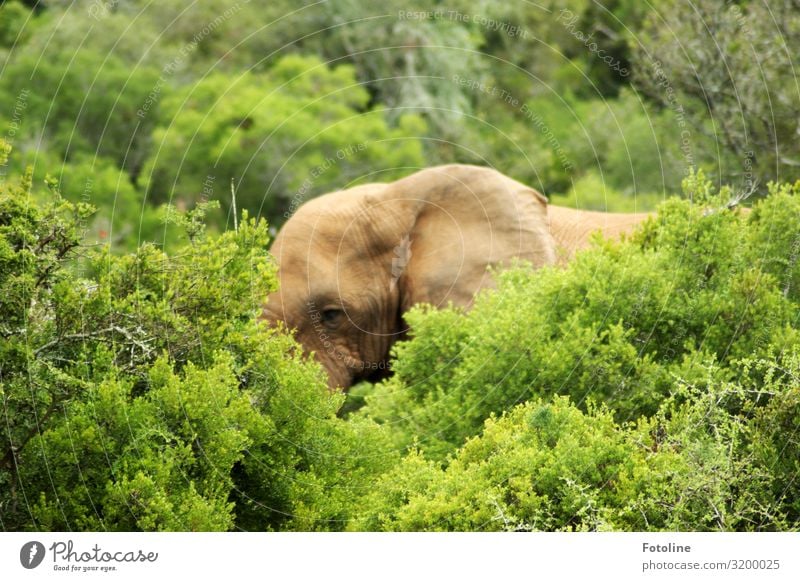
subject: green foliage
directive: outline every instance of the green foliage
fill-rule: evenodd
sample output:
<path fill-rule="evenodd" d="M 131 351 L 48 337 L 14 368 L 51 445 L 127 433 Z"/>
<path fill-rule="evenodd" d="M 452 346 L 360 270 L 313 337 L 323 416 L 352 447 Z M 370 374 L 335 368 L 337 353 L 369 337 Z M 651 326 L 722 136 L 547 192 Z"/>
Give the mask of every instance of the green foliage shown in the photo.
<path fill-rule="evenodd" d="M 602 182 L 619 190 L 630 200 L 660 194 L 668 187 L 676 190 L 682 178 L 692 167 L 691 162 L 683 158 L 679 147 L 680 137 L 674 130 L 674 122 L 666 114 L 649 110 L 646 101 L 629 90 L 623 89 L 615 100 L 601 100 L 578 102 L 575 108 L 579 118 L 572 121 L 571 132 L 565 137 L 567 149 L 576 160 L 576 168 L 591 169 L 602 178 Z"/>
<path fill-rule="evenodd" d="M 146 392 L 136 396 L 134 381 L 110 378 L 89 387 L 84 397 L 63 407 L 64 421 L 53 426 L 31 442 L 31 451 L 20 473 L 20 482 L 29 491 L 41 491 L 30 509 L 33 522 L 43 529 L 114 530 L 227 530 L 233 527 L 233 504 L 228 497 L 232 487 L 231 470 L 253 440 L 266 439 L 275 431 L 269 418 L 258 414 L 250 404 L 247 394 L 240 391 L 230 356 L 222 355 L 206 370 L 200 370 L 190 363 L 179 376 L 165 358 L 157 360 L 148 373 Z M 55 486 L 41 478 L 49 473 Z"/>
<path fill-rule="evenodd" d="M 455 161 L 489 164 L 550 194 L 565 194 L 600 176 L 603 192 L 618 194 L 607 206 L 626 208 L 677 186 L 688 161 L 681 155 L 672 115 L 655 111 L 628 89 L 634 64 L 628 39 L 647 14 L 638 3 L 620 0 L 601 7 L 583 0 L 514 6 L 491 2 L 456 2 L 446 7 L 396 0 L 376 6 L 360 0 L 297 7 L 282 0 L 268 5 L 202 0 L 186 6 L 170 2 L 89 3 L 71 10 L 54 3 L 30 13 L 16 1 L 3 4 L 7 36 L 22 32 L 16 45 L 8 49 L 8 63 L 0 79 L 0 126 L 7 127 L 21 158 L 11 169 L 21 172 L 29 162 L 38 172 L 63 166 L 62 189 L 69 200 L 71 175 L 85 174 L 87 162 L 99 181 L 111 181 L 112 164 L 129 178 L 91 201 L 99 208 L 94 233 L 111 232 L 115 250 L 132 250 L 138 242 L 169 239 L 169 234 L 158 230 L 159 206 L 168 201 L 184 208 L 211 196 L 229 210 L 231 180 L 235 182 L 239 205 L 279 226 L 298 204 L 314 196 L 364 180 L 399 178 L 412 167 Z M 138 227 L 108 223 L 118 201 L 131 198 L 140 206 Z M 209 218 L 217 226 L 226 222 L 224 213 Z"/>
<path fill-rule="evenodd" d="M 752 247 L 757 250 L 751 258 L 757 260 L 763 270 L 776 278 L 785 295 L 795 301 L 800 301 L 800 263 L 797 258 L 800 253 L 800 238 L 795 227 L 800 218 L 800 181 L 793 184 L 770 184 L 768 198 L 754 208 L 751 220 L 753 227 L 751 238 Z"/>
<path fill-rule="evenodd" d="M 167 123 L 155 131 L 154 139 L 159 145 L 145 172 L 150 197 L 160 201 L 176 200 L 186 203 L 213 196 L 227 207 L 231 206 L 230 181 L 234 178 L 238 206 L 266 214 L 277 221 L 286 220 L 284 215 L 309 198 L 360 178 L 379 162 L 386 168 L 423 165 L 421 147 L 412 137 L 425 128 L 417 117 L 405 116 L 394 129 L 388 126 L 380 110 L 365 110 L 369 99 L 367 92 L 357 84 L 352 67 L 343 65 L 331 70 L 318 59 L 290 56 L 282 59 L 263 74 L 245 74 L 233 79 L 225 75 L 210 75 L 191 88 L 164 99 L 163 112 Z M 379 175 L 383 181 L 398 176 L 394 173 Z"/>
<path fill-rule="evenodd" d="M 549 200 L 551 204 L 584 210 L 627 213 L 650 211 L 654 210 L 660 201 L 659 196 L 652 194 L 642 194 L 626 195 L 619 191 L 612 188 L 598 175 L 594 173 L 587 173 L 576 182 L 567 194 L 550 196 Z"/>
<path fill-rule="evenodd" d="M 133 69 L 118 56 L 111 54 L 99 62 L 94 51 L 83 47 L 73 53 L 67 52 L 48 53 L 47 59 L 34 52 L 22 52 L 10 61 L 0 80 L 0 94 L 7 104 L 24 97 L 25 108 L 20 135 L 29 141 L 38 140 L 43 133 L 44 146 L 66 160 L 77 152 L 108 157 L 134 177 L 141 168 L 145 152 L 145 143 L 153 123 L 153 117 L 137 115 L 160 78 L 157 70 L 147 66 L 140 66 Z"/>
<path fill-rule="evenodd" d="M 759 393 L 768 399 L 768 404 L 756 410 L 754 419 L 749 427 L 752 454 L 759 467 L 772 476 L 770 488 L 764 492 L 776 499 L 784 506 L 788 522 L 800 523 L 800 488 L 798 484 L 798 474 L 800 474 L 800 358 L 795 351 L 776 361 L 770 360 L 757 362 L 760 371 L 764 372 L 763 386 Z"/>
<path fill-rule="evenodd" d="M 95 241 L 100 244 L 109 243 L 113 250 L 132 251 L 145 242 L 164 243 L 163 210 L 151 204 L 146 203 L 127 175 L 106 158 L 85 156 L 80 153 L 68 163 L 63 165 L 58 175 L 60 190 L 65 199 L 75 202 L 81 201 L 90 203 L 98 209 L 92 221 L 87 224 L 86 241 Z"/>
<path fill-rule="evenodd" d="M 13 48 L 15 44 L 25 39 L 27 31 L 25 29 L 26 22 L 30 16 L 30 10 L 25 7 L 22 3 L 15 0 L 11 0 L 3 3 L 0 7 L 0 51 L 6 48 Z"/>
<path fill-rule="evenodd" d="M 635 84 L 655 103 L 668 110 L 673 122 L 683 133 L 682 142 L 697 164 L 713 168 L 721 181 L 746 192 L 772 180 L 791 181 L 798 179 L 799 146 L 796 136 L 799 127 L 796 112 L 800 106 L 800 96 L 788 80 L 794 77 L 792 57 L 800 48 L 800 14 L 793 0 L 776 0 L 769 2 L 734 2 L 721 4 L 715 0 L 699 0 L 689 6 L 678 0 L 665 0 L 642 21 L 635 37 L 630 42 L 636 67 Z M 764 98 L 764 91 L 769 91 L 769 98 Z"/>
<path fill-rule="evenodd" d="M 548 268 L 535 271 L 523 268 L 499 274 L 497 292 L 482 293 L 469 313 L 420 307 L 407 315 L 415 340 L 395 345 L 395 375 L 368 395 L 365 413 L 386 425 L 398 446 L 405 447 L 416 441 L 430 458 L 441 460 L 480 430 L 486 417 L 511 408 L 516 402 L 563 393 L 582 406 L 593 400 L 605 404 L 622 422 L 654 414 L 673 388 L 675 377 L 691 378 L 697 371 L 697 363 L 710 357 L 721 365 L 718 379 L 729 379 L 737 373 L 736 360 L 746 356 L 767 356 L 773 347 L 783 349 L 798 343 L 798 306 L 784 291 L 788 265 L 784 258 L 789 248 L 763 244 L 763 213 L 782 214 L 783 236 L 791 239 L 800 234 L 795 195 L 785 190 L 762 202 L 751 215 L 724 209 L 701 174 L 686 181 L 687 196 L 707 192 L 704 205 L 674 198 L 661 205 L 658 216 L 645 224 L 630 244 L 599 243 L 592 249 L 578 255 L 566 269 Z"/>
<path fill-rule="evenodd" d="M 126 173 L 118 168 L 111 159 L 78 153 L 68 162 L 58 163 L 48 154 L 34 151 L 20 152 L 15 150 L 10 157 L 9 170 L 13 172 L 21 167 L 32 166 L 36 163 L 32 173 L 33 183 L 42 183 L 47 179 L 55 180 L 64 199 L 71 202 L 91 204 L 97 211 L 82 223 L 85 243 L 108 244 L 113 251 L 133 251 L 143 242 L 163 243 L 165 238 L 164 223 L 164 210 L 144 201 Z M 37 202 L 47 202 L 47 196 L 40 197 Z"/>
<path fill-rule="evenodd" d="M 783 498 L 770 492 L 770 487 L 785 484 L 748 452 L 743 420 L 726 412 L 720 402 L 727 395 L 726 391 L 696 392 L 682 405 L 669 399 L 655 418 L 620 427 L 608 412 L 590 407 L 584 414 L 565 398 L 557 397 L 550 403 L 534 401 L 515 407 L 500 419 L 488 418 L 482 433 L 462 446 L 444 469 L 413 451 L 381 479 L 372 492 L 362 500 L 362 516 L 351 525 L 356 529 L 412 531 L 426 530 L 506 531 L 555 530 L 729 530 L 782 529 L 791 527 L 781 510 Z"/>
<path fill-rule="evenodd" d="M 446 6 L 417 2 L 348 0 L 297 5 L 291 2 L 147 1 L 24 4 L 16 0 L 0 4 L 0 397 L 5 426 L 0 442 L 0 529 L 23 530 L 796 530 L 800 519 L 798 419 L 800 363 L 800 183 L 760 184 L 797 177 L 797 95 L 790 55 L 797 53 L 797 11 L 790 0 L 766 3 L 664 2 L 653 8 L 635 0 L 516 2 L 454 0 Z M 421 306 L 407 315 L 414 337 L 396 346 L 393 377 L 377 385 L 361 384 L 346 395 L 328 393 L 320 367 L 304 358 L 293 339 L 258 322 L 263 300 L 277 283 L 262 215 L 277 227 L 303 202 L 319 194 L 365 181 L 391 180 L 421 166 L 452 161 L 488 164 L 547 193 L 556 204 L 604 211 L 648 211 L 684 185 L 683 199 L 672 198 L 626 243 L 597 242 L 565 268 L 532 271 L 523 265 L 499 275 L 496 291 L 483 293 L 469 312 Z M 736 208 L 751 190 L 759 200 L 749 213 Z"/>
<path fill-rule="evenodd" d="M 537 530 L 604 528 L 612 509 L 619 508 L 617 482 L 632 471 L 636 450 L 623 440 L 610 415 L 603 413 L 585 416 L 562 397 L 551 404 L 532 403 L 517 407 L 501 420 L 489 419 L 481 436 L 466 442 L 444 471 L 412 453 L 392 472 L 386 474 L 374 493 L 364 499 L 365 515 L 359 525 L 369 529 L 400 530 Z M 395 482 L 402 486 L 401 493 Z"/>
<path fill-rule="evenodd" d="M 453 81 L 454 77 L 472 76 L 487 66 L 480 61 L 477 45 L 481 36 L 457 19 L 417 16 L 432 10 L 431 4 L 417 0 L 386 0 L 379 5 L 361 0 L 344 0 L 327 4 L 311 22 L 313 36 L 306 40 L 305 49 L 311 48 L 331 60 L 346 59 L 353 64 L 359 81 L 367 83 L 376 100 L 386 106 L 389 117 L 394 120 L 408 113 L 421 114 L 432 128 L 431 134 L 444 142 L 464 137 L 461 127 L 463 112 L 469 110 L 469 99 L 463 88 Z M 414 47 L 427 47 L 423 51 Z"/>
<path fill-rule="evenodd" d="M 171 257 L 147 243 L 131 254 L 119 256 L 84 246 L 79 235 L 93 210 L 88 204 L 65 202 L 54 188 L 47 204 L 36 205 L 29 172 L 20 185 L 5 185 L 0 191 L 0 388 L 6 425 L 0 445 L 0 523 L 4 529 L 89 530 L 230 530 L 236 527 L 260 530 L 281 527 L 333 529 L 344 527 L 355 499 L 397 457 L 376 425 L 368 421 L 345 422 L 335 416 L 343 398 L 329 393 L 320 368 L 302 358 L 292 338 L 268 329 L 258 319 L 264 297 L 276 286 L 275 267 L 266 253 L 267 225 L 244 214 L 237 230 L 210 238 L 198 226 L 204 207 L 179 220 L 190 229 L 190 244 Z"/>
<path fill-rule="evenodd" d="M 630 91 L 621 91 L 617 99 L 578 99 L 570 95 L 548 95 L 527 99 L 513 93 L 504 99 L 502 85 L 493 85 L 488 81 L 488 88 L 480 97 L 481 106 L 487 108 L 475 118 L 465 120 L 465 126 L 474 135 L 475 145 L 470 155 L 462 152 L 459 159 L 482 164 L 486 160 L 503 159 L 502 170 L 522 181 L 538 187 L 559 204 L 609 211 L 652 210 L 663 197 L 663 191 L 677 188 L 690 166 L 675 143 L 681 143 L 667 115 L 649 111 L 645 102 Z"/>

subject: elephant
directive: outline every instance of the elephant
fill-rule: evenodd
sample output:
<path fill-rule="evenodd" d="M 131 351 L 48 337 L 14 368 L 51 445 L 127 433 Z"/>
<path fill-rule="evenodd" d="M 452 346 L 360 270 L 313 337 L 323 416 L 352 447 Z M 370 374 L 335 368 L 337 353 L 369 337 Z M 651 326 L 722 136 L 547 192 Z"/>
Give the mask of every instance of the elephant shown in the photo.
<path fill-rule="evenodd" d="M 562 262 L 587 243 L 590 231 L 601 227 L 613 236 L 630 229 L 643 218 L 639 215 L 618 215 L 549 208 L 543 194 L 491 168 L 453 164 L 425 169 L 391 183 L 372 183 L 320 196 L 301 205 L 278 232 L 270 251 L 278 266 L 279 289 L 266 299 L 263 314 L 268 323 L 294 329 L 296 339 L 327 370 L 329 388 L 345 390 L 361 379 L 377 380 L 389 374 L 389 348 L 409 332 L 402 315 L 415 304 L 427 303 L 439 308 L 449 303 L 469 309 L 478 290 L 492 286 L 490 267 L 501 268 L 520 258 L 538 268 Z"/>
<path fill-rule="evenodd" d="M 577 210 L 565 207 L 550 205 L 548 209 L 548 220 L 551 234 L 558 250 L 559 264 L 564 264 L 572 258 L 577 251 L 590 246 L 592 234 L 598 231 L 606 238 L 615 239 L 632 232 L 641 222 L 656 214 L 653 213 L 615 213 Z"/>

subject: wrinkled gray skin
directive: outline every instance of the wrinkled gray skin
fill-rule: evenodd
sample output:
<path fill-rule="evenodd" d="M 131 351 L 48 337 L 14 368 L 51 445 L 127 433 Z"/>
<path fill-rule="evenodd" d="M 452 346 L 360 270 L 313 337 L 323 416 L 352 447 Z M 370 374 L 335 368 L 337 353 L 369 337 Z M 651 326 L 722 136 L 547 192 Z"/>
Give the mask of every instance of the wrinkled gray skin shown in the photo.
<path fill-rule="evenodd" d="M 365 185 L 321 196 L 302 205 L 279 232 L 270 251 L 279 265 L 280 289 L 268 297 L 263 316 L 273 323 L 281 321 L 296 331 L 296 337 L 307 352 L 313 353 L 328 373 L 330 388 L 348 388 L 357 380 L 385 375 L 391 345 L 407 332 L 402 315 L 414 304 L 470 306 L 475 292 L 492 284 L 488 266 L 507 264 L 515 258 L 525 259 L 537 267 L 556 263 L 556 245 L 548 227 L 546 200 L 540 193 L 491 169 L 465 165 L 449 165 L 426 169 L 392 183 Z"/>

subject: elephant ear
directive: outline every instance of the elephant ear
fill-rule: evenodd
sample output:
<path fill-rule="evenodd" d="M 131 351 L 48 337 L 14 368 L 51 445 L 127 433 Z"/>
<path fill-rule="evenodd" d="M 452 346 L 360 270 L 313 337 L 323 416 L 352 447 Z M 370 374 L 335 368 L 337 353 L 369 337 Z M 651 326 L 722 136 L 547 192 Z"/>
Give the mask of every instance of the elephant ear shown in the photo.
<path fill-rule="evenodd" d="M 514 258 L 521 258 L 539 266 L 556 263 L 555 245 L 549 231 L 547 216 L 547 201 L 540 193 L 492 169 L 466 165 L 449 165 L 424 170 L 390 184 L 379 193 L 370 195 L 367 202 L 369 227 L 375 242 L 371 247 L 381 254 L 381 261 L 388 270 L 390 286 L 398 291 L 401 313 L 417 302 L 445 306 L 448 302 L 469 308 L 477 291 L 492 284 L 489 266 L 508 265 Z"/>

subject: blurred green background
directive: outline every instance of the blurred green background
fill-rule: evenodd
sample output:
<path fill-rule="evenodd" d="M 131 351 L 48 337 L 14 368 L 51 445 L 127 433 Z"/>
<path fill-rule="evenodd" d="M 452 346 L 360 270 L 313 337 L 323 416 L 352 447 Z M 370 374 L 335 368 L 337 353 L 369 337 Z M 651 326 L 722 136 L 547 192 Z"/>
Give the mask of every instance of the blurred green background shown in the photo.
<path fill-rule="evenodd" d="M 800 46 L 800 18 L 789 0 L 769 3 L 701 1 L 690 4 L 668 0 L 654 6 L 634 0 L 545 0 L 539 3 L 453 0 L 446 2 L 340 0 L 314 3 L 199 0 L 194 2 L 119 0 L 13 2 L 0 6 L 0 135 L 15 148 L 3 176 L 33 164 L 35 181 L 55 172 L 67 199 L 92 203 L 101 210 L 91 225 L 91 235 L 118 250 L 131 250 L 144 240 L 164 244 L 171 237 L 163 222 L 164 203 L 187 209 L 199 201 L 217 199 L 222 207 L 208 218 L 218 230 L 231 222 L 232 187 L 239 206 L 279 227 L 299 204 L 313 196 L 366 181 L 394 179 L 422 167 L 453 161 L 489 165 L 545 192 L 556 204 L 611 211 L 651 210 L 663 198 L 675 194 L 690 167 L 701 168 L 717 184 L 730 184 L 740 195 L 763 192 L 770 180 L 792 181 L 800 175 L 800 146 L 797 139 L 800 93 L 791 76 L 792 56 Z"/>

